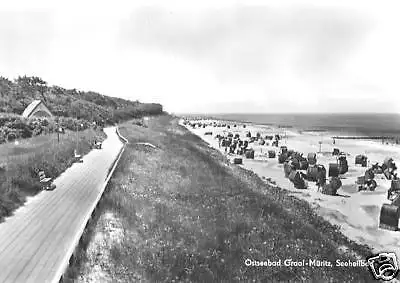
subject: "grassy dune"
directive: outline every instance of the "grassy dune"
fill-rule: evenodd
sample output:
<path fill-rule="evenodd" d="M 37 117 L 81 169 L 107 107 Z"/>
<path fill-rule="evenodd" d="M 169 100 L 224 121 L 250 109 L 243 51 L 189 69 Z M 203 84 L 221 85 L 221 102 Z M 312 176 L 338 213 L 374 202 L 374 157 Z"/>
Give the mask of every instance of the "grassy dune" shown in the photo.
<path fill-rule="evenodd" d="M 0 222 L 5 217 L 11 215 L 13 211 L 24 203 L 27 196 L 31 196 L 37 194 L 41 189 L 37 174 L 37 169 L 44 170 L 47 176 L 54 178 L 71 166 L 74 149 L 77 148 L 80 154 L 85 154 L 90 151 L 90 144 L 93 139 L 102 140 L 106 137 L 103 131 L 91 129 L 79 132 L 79 133 L 68 131 L 63 135 L 60 135 L 60 141 L 58 143 L 57 134 L 43 135 L 31 138 L 19 140 L 17 144 L 13 142 L 0 145 Z"/>
<path fill-rule="evenodd" d="M 109 242 L 109 250 L 94 247 L 97 233 L 106 233 L 105 221 L 98 222 L 91 235 L 92 241 L 81 263 L 79 281 L 88 282 L 99 269 L 115 282 L 252 282 L 301 281 L 326 282 L 361 282 L 372 281 L 372 277 L 365 267 L 248 267 L 243 263 L 247 258 L 255 260 L 316 259 L 333 261 L 355 259 L 355 254 L 364 259 L 370 254 L 370 249 L 350 241 L 339 232 L 337 228 L 316 215 L 307 203 L 290 196 L 285 190 L 271 187 L 253 173 L 229 164 L 223 155 L 207 146 L 204 142 L 177 124 L 177 120 L 167 116 L 150 119 L 148 128 L 140 127 L 131 122 L 120 125 L 120 132 L 130 141 L 123 155 L 102 202 L 99 214 L 112 213 L 122 225 L 122 236 L 116 241 Z M 153 148 L 134 144 L 138 142 L 149 142 L 158 148 Z"/>

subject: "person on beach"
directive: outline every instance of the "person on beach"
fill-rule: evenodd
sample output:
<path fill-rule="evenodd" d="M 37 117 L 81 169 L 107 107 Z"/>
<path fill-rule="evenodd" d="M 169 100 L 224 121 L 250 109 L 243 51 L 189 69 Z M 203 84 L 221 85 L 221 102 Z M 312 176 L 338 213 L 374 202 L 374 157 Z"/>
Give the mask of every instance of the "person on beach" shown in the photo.
<path fill-rule="evenodd" d="M 322 172 L 318 172 L 317 178 L 316 185 L 318 189 L 319 192 L 322 186 L 323 187 L 326 183 L 326 178 Z"/>

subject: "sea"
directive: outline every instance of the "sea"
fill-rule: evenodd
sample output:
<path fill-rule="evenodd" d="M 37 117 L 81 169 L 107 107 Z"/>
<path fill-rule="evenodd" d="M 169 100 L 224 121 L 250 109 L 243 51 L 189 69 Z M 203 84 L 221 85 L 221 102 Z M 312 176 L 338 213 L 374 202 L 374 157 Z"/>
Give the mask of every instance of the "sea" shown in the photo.
<path fill-rule="evenodd" d="M 365 136 L 369 137 L 376 136 L 385 136 L 389 137 L 400 138 L 400 114 L 394 113 L 389 114 L 377 113 L 348 113 L 312 114 L 286 113 L 284 114 L 214 114 L 205 116 L 223 120 L 227 120 L 252 123 L 262 125 L 269 125 L 282 128 L 291 128 L 298 131 L 325 131 L 339 135 Z"/>

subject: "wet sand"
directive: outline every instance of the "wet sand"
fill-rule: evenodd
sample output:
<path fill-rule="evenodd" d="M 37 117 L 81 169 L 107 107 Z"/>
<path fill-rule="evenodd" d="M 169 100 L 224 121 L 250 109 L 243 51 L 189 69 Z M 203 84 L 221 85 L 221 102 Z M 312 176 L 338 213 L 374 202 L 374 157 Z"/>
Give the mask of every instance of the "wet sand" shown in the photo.
<path fill-rule="evenodd" d="M 355 183 L 358 176 L 363 176 L 366 168 L 355 164 L 355 155 L 360 154 L 367 154 L 370 165 L 377 162 L 381 164 L 385 158 L 389 156 L 393 158 L 396 163 L 400 161 L 400 149 L 393 145 L 384 145 L 374 141 L 354 140 L 336 140 L 334 145 L 329 132 L 307 132 L 299 133 L 292 129 L 285 132 L 281 129 L 270 126 L 263 126 L 248 124 L 244 129 L 241 123 L 237 123 L 238 127 L 233 127 L 234 122 L 226 122 L 231 125 L 231 129 L 220 127 L 195 128 L 187 127 L 191 132 L 199 136 L 213 147 L 225 154 L 224 148 L 219 148 L 218 140 L 214 137 L 218 134 L 225 135 L 230 132 L 234 134 L 239 134 L 241 139 L 245 139 L 246 134 L 249 130 L 254 137 L 258 131 L 262 136 L 276 134 L 286 135 L 279 144 L 285 145 L 290 149 L 301 152 L 306 157 L 309 152 L 318 152 L 320 146 L 318 142 L 322 140 L 321 153 L 317 153 L 317 164 L 323 164 L 328 171 L 329 163 L 336 163 L 336 157 L 332 156 L 334 146 L 348 154 L 347 158 L 350 170 L 341 179 L 343 185 L 338 191 L 338 196 L 325 195 L 318 191 L 314 182 L 308 182 L 308 190 L 297 190 L 290 181 L 284 177 L 283 165 L 278 163 L 278 158 L 270 159 L 266 156 L 268 150 L 273 149 L 278 153 L 279 148 L 265 145 L 261 146 L 258 142 L 250 143 L 249 148 L 255 149 L 255 160 L 243 158 L 243 167 L 252 170 L 261 177 L 270 178 L 280 187 L 292 191 L 293 195 L 309 202 L 315 209 L 317 213 L 333 224 L 340 226 L 342 233 L 356 242 L 370 246 L 376 252 L 395 252 L 400 259 L 400 232 L 379 229 L 379 221 L 380 209 L 383 203 L 389 203 L 386 197 L 391 182 L 382 175 L 374 176 L 378 186 L 375 191 L 363 191 L 359 192 Z M 233 159 L 236 155 L 227 154 L 229 159 Z M 212 135 L 203 135 L 207 131 L 212 131 Z"/>

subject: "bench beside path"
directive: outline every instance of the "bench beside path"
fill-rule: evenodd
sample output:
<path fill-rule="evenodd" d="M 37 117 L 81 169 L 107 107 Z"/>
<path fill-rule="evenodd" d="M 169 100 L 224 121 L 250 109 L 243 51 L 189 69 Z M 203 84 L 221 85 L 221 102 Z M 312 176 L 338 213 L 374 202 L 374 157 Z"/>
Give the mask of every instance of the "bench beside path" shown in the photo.
<path fill-rule="evenodd" d="M 23 283 L 34 282 L 58 282 L 68 266 L 69 260 L 93 211 L 101 197 L 111 175 L 124 148 L 124 144 L 120 138 L 116 127 L 104 128 L 107 138 L 103 143 L 101 150 L 93 150 L 83 157 L 83 163 L 75 163 L 56 179 L 53 181 L 57 188 L 53 191 L 43 191 L 28 200 L 24 206 L 15 211 L 14 215 L 5 219 L 0 225 L 0 283 L 19 282 Z"/>

